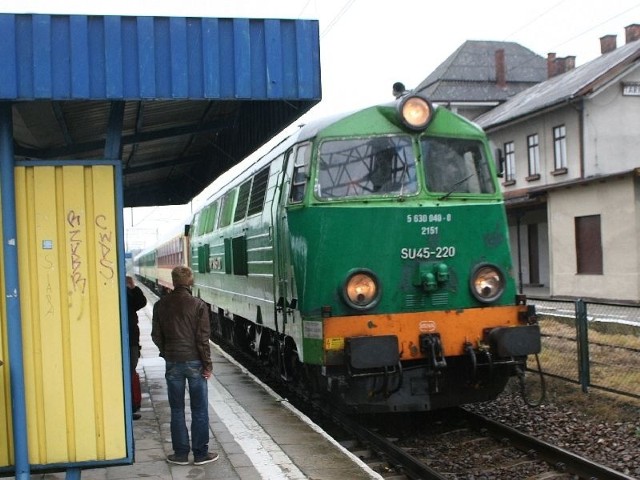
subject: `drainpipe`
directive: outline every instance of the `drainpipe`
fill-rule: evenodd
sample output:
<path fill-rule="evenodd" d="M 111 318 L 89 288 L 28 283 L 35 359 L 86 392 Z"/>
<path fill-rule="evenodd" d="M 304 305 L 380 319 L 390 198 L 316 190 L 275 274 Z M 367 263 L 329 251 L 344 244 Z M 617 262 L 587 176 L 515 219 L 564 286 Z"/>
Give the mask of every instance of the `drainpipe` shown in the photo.
<path fill-rule="evenodd" d="M 585 136 L 584 127 L 584 100 L 581 100 L 579 105 L 575 105 L 578 113 L 579 139 L 579 148 L 580 170 L 580 178 L 585 178 L 585 170 L 584 147 L 584 134 Z"/>
<path fill-rule="evenodd" d="M 522 212 L 518 211 L 516 213 L 516 228 L 517 246 L 518 268 L 518 279 L 519 293 L 523 295 L 523 280 L 522 263 L 521 240 L 521 232 L 520 234 L 521 224 Z"/>
<path fill-rule="evenodd" d="M 573 99 L 569 99 L 568 102 L 569 105 L 574 108 L 578 115 L 578 130 L 579 128 L 578 137 L 578 146 L 579 166 L 580 180 L 585 178 L 584 140 L 584 100 L 582 99 L 577 100 Z"/>
<path fill-rule="evenodd" d="M 30 474 L 28 447 L 24 371 L 18 270 L 16 212 L 15 195 L 12 108 L 11 102 L 0 102 L 0 179 L 4 259 L 4 273 L 9 357 L 15 466 L 15 480 L 29 480 Z"/>

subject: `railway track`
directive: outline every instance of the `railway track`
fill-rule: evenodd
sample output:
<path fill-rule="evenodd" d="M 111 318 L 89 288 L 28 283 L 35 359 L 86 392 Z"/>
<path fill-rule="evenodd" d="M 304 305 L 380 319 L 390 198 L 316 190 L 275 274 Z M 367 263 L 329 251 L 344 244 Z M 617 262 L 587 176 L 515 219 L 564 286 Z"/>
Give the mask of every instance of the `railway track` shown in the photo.
<path fill-rule="evenodd" d="M 358 448 L 365 446 L 377 455 L 371 458 L 372 467 L 384 477 L 395 478 L 399 472 L 409 479 L 476 479 L 508 480 L 519 479 L 536 480 L 559 479 L 616 480 L 633 480 L 633 478 L 570 452 L 534 438 L 507 426 L 460 408 L 449 411 L 437 421 L 434 415 L 414 415 L 404 420 L 412 423 L 411 432 L 407 432 L 396 420 L 393 427 L 377 424 L 377 419 L 365 424 L 348 416 L 332 413 L 334 419 L 361 443 Z M 379 459 L 385 460 L 388 464 L 380 467 Z M 416 428 L 418 423 L 422 423 L 422 428 Z"/>
<path fill-rule="evenodd" d="M 485 480 L 550 480 L 570 479 L 601 480 L 633 480 L 633 478 L 568 451 L 532 437 L 500 423 L 461 408 L 425 413 L 357 416 L 343 412 L 325 400 L 312 398 L 275 381 L 273 377 L 265 378 L 265 367 L 254 362 L 254 358 L 234 348 L 229 353 L 303 412 L 387 480 L 412 479 L 428 480 L 435 479 L 458 480 L 466 479 Z"/>

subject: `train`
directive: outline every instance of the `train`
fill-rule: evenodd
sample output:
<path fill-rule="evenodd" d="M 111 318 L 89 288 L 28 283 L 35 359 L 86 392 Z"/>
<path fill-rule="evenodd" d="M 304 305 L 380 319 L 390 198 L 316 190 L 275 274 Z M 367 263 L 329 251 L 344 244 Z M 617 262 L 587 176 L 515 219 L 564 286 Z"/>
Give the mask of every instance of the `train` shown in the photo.
<path fill-rule="evenodd" d="M 499 183 L 500 172 L 489 140 L 479 126 L 421 95 L 410 92 L 391 102 L 306 123 L 263 155 L 242 161 L 235 176 L 214 182 L 211 195 L 172 237 L 134 258 L 137 278 L 163 291 L 171 288 L 165 274 L 176 264 L 190 265 L 194 272 L 193 294 L 210 304 L 212 339 L 231 343 L 268 363 L 284 381 L 339 402 L 351 412 L 367 413 L 428 411 L 491 400 L 502 392 L 511 376 L 523 374 L 528 357 L 540 352 L 541 340 L 534 307 L 518 292 L 514 278 L 505 207 Z"/>

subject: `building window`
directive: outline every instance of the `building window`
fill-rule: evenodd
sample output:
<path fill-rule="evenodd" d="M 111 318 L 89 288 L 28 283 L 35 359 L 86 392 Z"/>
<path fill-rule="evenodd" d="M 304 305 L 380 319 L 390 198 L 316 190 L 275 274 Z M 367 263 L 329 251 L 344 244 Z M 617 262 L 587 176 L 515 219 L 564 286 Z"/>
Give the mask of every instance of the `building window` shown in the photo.
<path fill-rule="evenodd" d="M 576 251 L 577 265 L 577 274 L 603 275 L 603 257 L 601 231 L 601 219 L 600 215 L 589 215 L 591 216 L 575 217 L 575 224 Z"/>
<path fill-rule="evenodd" d="M 505 184 L 510 185 L 515 183 L 515 151 L 514 142 L 508 142 L 504 144 L 505 160 Z"/>
<path fill-rule="evenodd" d="M 529 171 L 529 175 L 526 179 L 530 181 L 540 179 L 540 168 L 539 145 L 539 139 L 538 134 L 532 134 L 527 137 L 528 159 Z"/>
<path fill-rule="evenodd" d="M 566 128 L 563 124 L 553 128 L 554 150 L 554 168 L 556 173 L 566 173 L 567 169 L 566 137 Z"/>

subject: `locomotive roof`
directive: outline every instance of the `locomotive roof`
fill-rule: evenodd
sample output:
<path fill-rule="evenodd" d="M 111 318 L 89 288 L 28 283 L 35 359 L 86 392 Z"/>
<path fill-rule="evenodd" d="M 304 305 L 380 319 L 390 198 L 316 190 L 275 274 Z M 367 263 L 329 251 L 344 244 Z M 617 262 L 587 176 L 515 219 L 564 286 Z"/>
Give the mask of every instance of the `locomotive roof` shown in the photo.
<path fill-rule="evenodd" d="M 297 20 L 226 18 L 141 17 L 27 14 L 0 14 L 0 36 L 4 39 L 0 51 L 0 101 L 12 101 L 14 149 L 16 160 L 70 160 L 121 159 L 125 207 L 186 204 L 220 175 L 305 113 L 321 100 L 318 21 Z"/>

